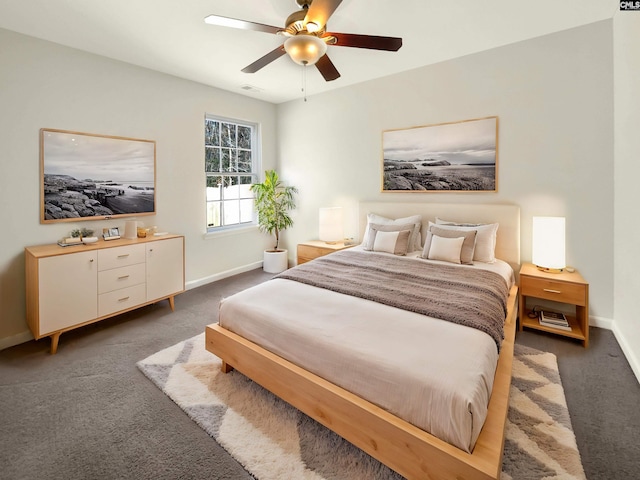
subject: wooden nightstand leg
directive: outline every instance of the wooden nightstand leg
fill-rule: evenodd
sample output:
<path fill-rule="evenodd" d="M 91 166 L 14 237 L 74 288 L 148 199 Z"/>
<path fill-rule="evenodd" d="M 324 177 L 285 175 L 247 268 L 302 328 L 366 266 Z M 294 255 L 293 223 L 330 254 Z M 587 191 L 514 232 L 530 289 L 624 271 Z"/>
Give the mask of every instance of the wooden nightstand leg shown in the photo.
<path fill-rule="evenodd" d="M 582 306 L 576 306 L 576 316 L 583 334 L 584 335 L 583 346 L 587 349 L 589 342 L 589 328 L 588 313 L 586 307 Z"/>
<path fill-rule="evenodd" d="M 168 298 L 169 304 L 172 311 L 175 311 L 175 307 L 174 296 L 172 296 Z"/>

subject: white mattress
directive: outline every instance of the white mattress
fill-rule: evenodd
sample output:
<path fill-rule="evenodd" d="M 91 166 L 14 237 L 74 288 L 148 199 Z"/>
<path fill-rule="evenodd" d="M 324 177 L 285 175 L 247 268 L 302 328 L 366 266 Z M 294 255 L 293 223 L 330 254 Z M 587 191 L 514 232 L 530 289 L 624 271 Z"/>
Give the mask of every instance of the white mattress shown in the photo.
<path fill-rule="evenodd" d="M 422 429 L 467 452 L 472 451 L 485 419 L 498 357 L 495 342 L 490 336 L 478 330 L 289 280 L 273 279 L 227 298 L 220 305 L 220 325 L 260 345 L 270 351 L 376 404 Z M 498 261 L 493 264 L 478 264 L 459 268 L 483 268 L 498 272 L 512 285 L 514 273 L 507 263 Z M 425 261 L 405 256 L 400 261 Z"/>

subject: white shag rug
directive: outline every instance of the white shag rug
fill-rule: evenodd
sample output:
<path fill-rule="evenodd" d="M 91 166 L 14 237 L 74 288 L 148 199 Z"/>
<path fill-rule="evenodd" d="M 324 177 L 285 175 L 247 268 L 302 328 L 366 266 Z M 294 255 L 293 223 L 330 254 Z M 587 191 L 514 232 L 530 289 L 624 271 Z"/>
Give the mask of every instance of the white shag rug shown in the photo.
<path fill-rule="evenodd" d="M 204 333 L 158 352 L 139 362 L 138 367 L 150 379 L 250 473 L 259 480 L 362 480 L 387 480 L 403 478 L 351 444 L 289 405 L 236 371 L 226 374 L 220 372 L 221 360 L 205 350 Z M 502 475 L 502 480 L 585 479 L 558 371 L 556 356 L 516 344 Z"/>

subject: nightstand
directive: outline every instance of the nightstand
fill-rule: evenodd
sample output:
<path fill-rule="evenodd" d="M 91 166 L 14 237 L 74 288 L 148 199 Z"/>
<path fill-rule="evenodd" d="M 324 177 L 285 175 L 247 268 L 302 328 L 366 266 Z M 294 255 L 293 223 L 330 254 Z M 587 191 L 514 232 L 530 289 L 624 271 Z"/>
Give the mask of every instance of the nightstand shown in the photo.
<path fill-rule="evenodd" d="M 312 241 L 301 243 L 297 245 L 297 264 L 299 265 L 328 254 L 354 246 L 355 245 L 345 245 L 344 242 L 340 242 L 333 244 L 329 244 L 323 241 L 316 241 Z"/>
<path fill-rule="evenodd" d="M 588 347 L 589 335 L 589 285 L 579 273 L 575 272 L 549 273 L 538 270 L 533 264 L 527 263 L 522 265 L 520 272 L 519 305 L 520 320 L 519 329 L 527 328 L 549 332 L 560 335 L 581 340 L 584 347 Z M 567 315 L 567 319 L 571 327 L 571 331 L 567 331 L 545 326 L 539 324 L 538 318 L 530 318 L 526 306 L 527 296 L 575 306 L 575 316 Z"/>

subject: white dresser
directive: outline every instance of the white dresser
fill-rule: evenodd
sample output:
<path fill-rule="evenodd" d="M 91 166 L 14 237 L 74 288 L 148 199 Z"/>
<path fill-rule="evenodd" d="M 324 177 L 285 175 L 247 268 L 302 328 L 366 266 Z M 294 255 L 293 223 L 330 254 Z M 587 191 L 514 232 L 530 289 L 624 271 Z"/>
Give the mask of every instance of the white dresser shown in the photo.
<path fill-rule="evenodd" d="M 171 309 L 175 309 L 174 296 L 184 291 L 184 237 L 177 235 L 165 235 L 160 237 L 136 239 L 101 240 L 93 244 L 64 247 L 55 244 L 29 247 L 25 248 L 27 322 L 35 338 L 51 337 L 51 353 L 56 353 L 60 334 L 67 331 L 161 300 L 168 299 Z"/>

